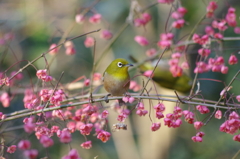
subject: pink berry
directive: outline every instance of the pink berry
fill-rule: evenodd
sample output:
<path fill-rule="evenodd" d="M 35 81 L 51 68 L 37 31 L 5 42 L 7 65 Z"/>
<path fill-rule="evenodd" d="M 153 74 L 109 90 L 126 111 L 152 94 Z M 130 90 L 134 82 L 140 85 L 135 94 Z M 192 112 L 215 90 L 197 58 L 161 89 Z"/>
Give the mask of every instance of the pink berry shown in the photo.
<path fill-rule="evenodd" d="M 161 127 L 161 123 L 152 123 L 151 129 L 152 131 L 156 131 Z"/>
<path fill-rule="evenodd" d="M 231 55 L 229 58 L 228 63 L 231 65 L 237 64 L 238 62 L 238 60 L 236 56 L 235 55 Z"/>
<path fill-rule="evenodd" d="M 141 36 L 135 36 L 134 40 L 140 45 L 143 46 L 145 46 L 149 45 L 149 42 L 145 37 Z"/>

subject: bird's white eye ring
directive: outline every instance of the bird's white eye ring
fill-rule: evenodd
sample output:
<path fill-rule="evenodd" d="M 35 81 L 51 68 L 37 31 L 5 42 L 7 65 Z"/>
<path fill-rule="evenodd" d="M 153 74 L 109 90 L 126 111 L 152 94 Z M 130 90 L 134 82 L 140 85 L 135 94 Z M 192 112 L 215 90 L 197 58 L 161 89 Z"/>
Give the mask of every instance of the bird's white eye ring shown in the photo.
<path fill-rule="evenodd" d="M 117 65 L 118 67 L 122 67 L 124 65 L 120 62 L 118 62 Z"/>

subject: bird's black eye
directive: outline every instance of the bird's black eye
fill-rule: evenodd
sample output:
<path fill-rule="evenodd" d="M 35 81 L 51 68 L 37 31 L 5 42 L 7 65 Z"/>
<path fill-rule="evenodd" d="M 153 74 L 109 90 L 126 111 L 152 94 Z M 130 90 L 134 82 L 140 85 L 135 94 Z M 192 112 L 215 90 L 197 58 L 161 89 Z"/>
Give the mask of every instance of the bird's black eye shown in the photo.
<path fill-rule="evenodd" d="M 120 62 L 118 62 L 117 65 L 118 67 L 122 67 L 124 65 Z"/>

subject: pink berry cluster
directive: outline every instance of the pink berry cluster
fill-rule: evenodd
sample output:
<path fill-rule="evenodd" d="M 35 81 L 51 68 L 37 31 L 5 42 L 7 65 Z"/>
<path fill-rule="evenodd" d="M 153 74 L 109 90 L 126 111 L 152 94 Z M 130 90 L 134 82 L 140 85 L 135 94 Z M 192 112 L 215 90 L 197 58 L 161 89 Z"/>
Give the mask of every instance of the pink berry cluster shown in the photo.
<path fill-rule="evenodd" d="M 172 27 L 175 28 L 179 29 L 183 27 L 185 23 L 185 21 L 183 18 L 186 13 L 187 13 L 187 9 L 183 7 L 180 7 L 175 10 L 177 11 L 172 12 L 171 17 L 175 20 L 172 24 Z M 159 48 L 163 49 L 172 47 L 173 42 L 174 34 L 170 32 L 166 33 L 164 33 L 160 34 L 160 39 L 157 44 Z M 177 57 L 177 55 L 174 59 L 176 60 L 171 62 L 170 63 L 170 71 L 172 72 L 173 76 L 174 77 L 178 77 L 182 75 L 182 70 L 184 67 L 184 69 L 189 67 L 187 63 L 185 61 L 182 65 L 184 66 L 179 66 L 178 61 L 180 57 L 181 56 Z M 146 22 L 145 24 L 146 20 L 148 23 L 151 19 L 149 14 L 144 13 L 143 15 L 142 13 L 142 18 L 139 18 L 135 19 L 135 26 L 145 26 Z M 140 35 L 136 35 L 134 39 L 139 45 L 144 46 L 148 46 L 149 44 L 149 40 L 145 37 Z M 156 49 L 152 48 L 151 48 L 146 51 L 146 55 L 150 57 L 154 56 L 157 52 Z M 151 77 L 149 76 L 153 73 L 149 72 L 152 70 L 147 70 L 149 71 L 144 72 L 144 75 L 148 77 Z M 171 3 L 174 1 L 159 1 L 159 3 Z M 147 16 L 147 21 L 146 19 Z M 177 47 L 176 50 L 178 49 Z M 180 54 L 182 53 L 177 53 Z"/>
<path fill-rule="evenodd" d="M 208 107 L 201 105 L 197 105 L 196 108 L 201 114 L 206 114 L 210 112 L 210 109 L 209 111 Z"/>
<path fill-rule="evenodd" d="M 141 86 L 135 81 L 131 80 L 130 83 L 129 89 L 135 92 L 138 92 L 141 88 Z"/>
<path fill-rule="evenodd" d="M 72 41 L 68 41 L 64 43 L 65 49 L 66 56 L 67 55 L 72 55 L 76 54 L 76 49 L 74 44 Z M 99 13 L 94 13 L 92 16 L 88 17 L 88 22 L 93 25 L 100 24 L 102 20 L 102 15 Z M 112 32 L 108 29 L 103 29 L 101 32 L 99 37 L 100 37 L 101 39 L 110 40 L 113 36 Z M 80 13 L 81 14 L 76 14 L 75 18 L 75 22 L 79 24 L 86 25 L 86 22 L 87 16 Z M 89 48 L 94 46 L 95 40 L 93 37 L 89 36 L 87 36 L 84 42 L 85 47 Z M 57 44 L 54 43 L 50 45 L 49 52 L 50 55 L 55 55 L 58 53 L 59 49 L 57 48 Z M 89 25 L 88 23 L 87 25 Z"/>
<path fill-rule="evenodd" d="M 228 66 L 225 65 L 225 61 L 223 57 L 221 56 L 214 58 L 209 58 L 207 63 L 203 61 L 197 62 L 196 64 L 196 68 L 194 69 L 194 73 L 202 73 L 210 71 L 215 72 L 221 72 L 223 74 L 227 74 L 229 69 Z M 234 65 L 238 63 L 238 60 L 236 56 L 235 55 L 231 55 L 229 58 L 228 63 L 230 65 Z"/>
<path fill-rule="evenodd" d="M 195 142 L 201 142 L 203 141 L 202 137 L 206 134 L 204 132 L 200 131 L 199 132 L 200 128 L 205 124 L 201 121 L 197 121 L 195 118 L 195 115 L 191 111 L 185 110 L 183 112 L 185 119 L 189 124 L 193 124 L 195 129 L 196 129 L 197 132 L 195 136 L 192 137 L 192 140 Z M 201 114 L 205 114 L 210 112 L 208 108 L 205 106 L 200 105 L 196 106 L 196 108 Z"/>
<path fill-rule="evenodd" d="M 185 116 L 185 120 L 192 124 L 193 123 L 188 121 L 192 120 L 193 122 L 194 118 L 194 114 L 193 113 L 186 110 L 184 111 L 179 107 L 178 106 L 174 107 L 174 109 L 173 113 L 168 113 L 165 117 L 163 113 L 165 110 L 165 105 L 163 103 L 159 103 L 153 107 L 155 110 L 155 116 L 157 119 L 161 119 L 164 118 L 164 125 L 169 127 L 170 128 L 176 128 L 181 126 L 182 122 L 181 118 L 183 114 Z M 155 131 L 159 129 L 161 124 L 159 123 L 153 123 L 152 126 L 152 131 Z M 193 114 L 192 116 L 190 115 L 191 113 Z"/>
<path fill-rule="evenodd" d="M 164 119 L 164 124 L 170 128 L 173 127 L 171 128 L 176 128 L 181 126 L 182 122 L 182 120 L 180 119 L 182 115 L 182 113 L 183 113 L 181 108 L 179 107 L 174 107 L 174 109 L 173 113 L 171 113 L 167 114 L 165 118 Z"/>
<path fill-rule="evenodd" d="M 94 41 L 95 41 L 93 37 L 86 37 L 85 41 L 84 42 L 85 47 L 89 48 L 93 46 L 94 46 Z"/>
<path fill-rule="evenodd" d="M 217 8 L 218 6 L 216 2 L 214 1 L 213 1 L 209 2 L 209 3 L 206 10 L 207 10 L 207 12 L 206 17 L 211 18 L 214 16 L 214 12 Z"/>
<path fill-rule="evenodd" d="M 136 112 L 137 115 L 141 116 L 145 116 L 148 112 L 149 111 L 145 110 L 144 105 L 142 102 L 139 102 L 136 107 L 137 111 Z"/>
<path fill-rule="evenodd" d="M 0 85 L 3 85 L 10 86 L 10 82 L 8 77 L 4 77 L 6 78 L 1 78 L 0 81 Z"/>
<path fill-rule="evenodd" d="M 101 39 L 110 40 L 113 36 L 112 32 L 110 30 L 104 29 L 106 30 L 102 30 L 100 36 Z M 93 47 L 95 42 L 95 41 L 93 37 L 88 36 L 88 38 L 87 36 L 84 42 L 85 47 L 88 48 Z"/>
<path fill-rule="evenodd" d="M 62 159 L 81 159 L 79 155 L 77 150 L 75 149 L 71 149 L 73 150 L 70 150 L 68 154 L 62 157 Z"/>
<path fill-rule="evenodd" d="M 8 86 L 12 86 L 18 81 L 23 79 L 23 74 L 19 72 L 18 74 L 16 71 L 14 71 L 10 73 L 10 77 L 14 77 L 13 76 L 15 77 L 10 80 L 9 81 L 9 77 L 5 74 L 6 73 L 0 72 L 0 86 L 4 85 Z"/>
<path fill-rule="evenodd" d="M 10 79 L 6 74 L 6 72 L 0 72 L 0 87 L 5 86 L 3 85 L 9 86 L 13 86 L 16 82 L 14 81 L 21 80 L 23 77 L 22 73 L 19 73 L 15 75 L 16 71 L 14 71 L 10 73 L 11 78 L 14 74 L 15 76 L 14 78 L 10 80 Z M 9 45 L 9 43 L 15 39 L 15 37 L 13 33 L 11 32 L 1 32 L 0 43 L 0 48 L 2 48 Z M 0 101 L 2 104 L 4 108 L 9 107 L 11 98 L 10 94 L 7 92 L 5 92 L 0 95 Z M 0 119 L 4 119 L 6 117 L 2 113 L 1 111 L 0 118 Z"/>
<path fill-rule="evenodd" d="M 140 35 L 136 36 L 135 36 L 134 40 L 140 45 L 142 46 L 146 46 L 149 45 L 149 41 L 147 40 L 148 39 L 143 36 L 138 36 Z"/>
<path fill-rule="evenodd" d="M 31 147 L 31 142 L 28 140 L 22 140 L 18 143 L 18 147 L 19 149 L 24 151 L 24 154 L 26 157 L 27 158 L 33 159 L 37 157 L 38 153 L 39 152 L 35 149 L 30 149 Z M 13 148 L 13 146 L 11 146 L 11 150 L 15 150 L 14 151 L 16 150 L 15 144 Z"/>
<path fill-rule="evenodd" d="M 236 9 L 232 7 L 229 7 L 228 11 L 225 17 L 226 18 L 219 21 L 219 22 L 215 20 L 212 23 L 212 27 L 215 28 L 219 29 L 221 31 L 225 31 L 228 27 L 227 28 L 226 24 L 231 27 L 235 27 L 234 30 L 237 30 L 238 30 L 236 18 L 237 18 L 236 13 L 235 14 Z M 209 1 L 209 4 L 207 8 L 207 15 L 205 15 L 209 18 L 214 18 L 214 12 L 218 7 L 217 3 L 215 1 L 211 1 L 210 3 Z M 208 33 L 213 32 L 213 33 L 215 32 L 211 29 L 210 28 Z M 236 31 L 235 31 L 235 33 L 239 33 Z M 214 36 L 216 39 L 215 35 Z"/>
<path fill-rule="evenodd" d="M 119 113 L 118 117 L 117 115 L 117 120 L 120 122 L 124 122 L 126 118 L 130 115 L 130 110 L 126 109 L 122 109 L 119 107 L 116 108 Z"/>
<path fill-rule="evenodd" d="M 141 13 L 140 17 L 139 17 L 135 19 L 134 20 L 134 26 L 137 27 L 144 27 L 151 21 L 152 17 L 149 13 Z M 145 36 L 138 35 L 134 37 L 134 40 L 141 46 L 149 46 L 150 42 L 149 41 Z M 155 48 L 151 48 L 147 50 L 146 53 L 147 56 L 151 57 L 155 55 L 156 55 L 157 51 Z"/>
<path fill-rule="evenodd" d="M 201 142 L 203 141 L 202 138 L 205 134 L 204 132 L 199 131 L 200 129 L 204 124 L 202 121 L 196 121 L 196 119 L 194 113 L 188 110 L 184 110 L 184 111 L 178 106 L 174 107 L 174 109 L 173 113 L 169 113 L 164 116 L 163 112 L 165 111 L 165 107 L 163 103 L 159 103 L 153 107 L 155 110 L 155 115 L 157 119 L 158 119 L 164 118 L 164 125 L 169 127 L 170 128 L 177 128 L 181 126 L 182 122 L 181 118 L 182 116 L 186 119 L 184 120 L 190 124 L 193 124 L 195 129 L 196 129 L 197 133 L 196 135 L 192 137 L 192 140 L 195 142 Z M 201 114 L 205 114 L 210 112 L 208 108 L 205 106 L 200 105 L 196 106 L 196 108 Z M 153 123 L 151 127 L 152 131 L 155 131 L 159 129 L 161 125 L 160 123 Z M 217 111 L 215 115 L 218 119 L 221 118 L 221 111 Z"/>
<path fill-rule="evenodd" d="M 239 131 L 240 129 L 240 118 L 239 114 L 234 111 L 232 111 L 229 115 L 228 120 L 227 120 L 221 125 L 219 130 L 222 132 L 223 132 L 233 135 Z M 235 141 L 236 141 L 240 142 L 240 134 L 238 134 L 234 136 L 233 139 Z"/>
<path fill-rule="evenodd" d="M 134 97 L 129 96 L 125 96 L 121 99 L 126 103 L 133 103 L 135 99 Z"/>
<path fill-rule="evenodd" d="M 172 13 L 171 17 L 177 21 L 174 21 L 172 24 L 173 29 L 174 28 L 179 29 L 183 27 L 185 23 L 185 19 L 184 21 L 183 17 L 187 12 L 186 8 L 182 7 L 179 7 L 176 11 Z"/>
<path fill-rule="evenodd" d="M 165 111 L 165 107 L 163 103 L 159 103 L 153 107 L 155 110 L 155 117 L 158 119 L 160 119 L 164 117 L 163 112 Z"/>
<path fill-rule="evenodd" d="M 108 131 L 104 130 L 104 126 L 106 123 L 109 112 L 106 110 L 99 112 L 98 108 L 94 105 L 86 104 L 81 108 L 77 109 L 74 107 L 69 107 L 65 110 L 53 110 L 50 114 L 46 113 L 45 115 L 47 119 L 54 118 L 58 118 L 62 120 L 68 119 L 67 127 L 61 129 L 60 126 L 54 125 L 49 126 L 47 123 L 43 122 L 36 121 L 36 117 L 31 117 L 23 119 L 24 125 L 24 129 L 26 133 L 35 133 L 36 137 L 42 145 L 42 146 L 46 148 L 54 145 L 53 136 L 57 136 L 59 138 L 59 142 L 64 143 L 70 143 L 72 140 L 72 133 L 77 131 L 86 138 L 93 132 L 93 129 L 95 129 L 96 138 L 100 140 L 105 143 L 110 139 L 111 135 Z M 39 155 L 37 150 L 30 150 L 30 140 L 24 140 L 19 142 L 18 147 L 19 149 L 24 150 L 24 154 L 30 155 L 34 154 L 35 156 Z M 91 139 L 86 141 L 79 145 L 85 149 L 89 149 L 92 147 L 92 143 Z M 13 146 L 8 148 L 9 153 L 12 153 L 17 149 Z M 49 96 L 45 94 L 44 99 L 50 101 Z M 125 114 L 127 113 L 122 113 Z"/>
<path fill-rule="evenodd" d="M 155 48 L 151 48 L 146 51 L 146 55 L 149 57 L 151 57 L 157 54 L 157 50 Z"/>
<path fill-rule="evenodd" d="M 134 19 L 134 24 L 136 27 L 145 26 L 152 18 L 150 14 L 148 13 L 142 13 L 140 17 L 141 18 L 138 18 Z"/>
<path fill-rule="evenodd" d="M 206 134 L 203 132 L 199 132 L 195 135 L 197 136 L 193 136 L 192 139 L 194 142 L 202 142 L 202 137 Z"/>
<path fill-rule="evenodd" d="M 72 41 L 68 41 L 64 44 L 65 50 L 66 55 L 72 55 L 76 54 L 76 51 L 74 43 Z"/>
<path fill-rule="evenodd" d="M 172 33 L 163 33 L 161 34 L 160 35 L 160 39 L 157 44 L 161 49 L 169 48 L 173 43 L 174 34 Z"/>
<path fill-rule="evenodd" d="M 2 93 L 0 97 L 0 101 L 2 104 L 2 106 L 6 108 L 10 106 L 10 104 L 11 98 L 9 93 L 7 92 L 3 92 L 5 93 Z"/>
<path fill-rule="evenodd" d="M 48 82 L 53 80 L 53 78 L 47 74 L 47 70 L 45 69 L 43 70 L 38 70 L 36 74 L 36 76 L 40 79 L 45 82 Z"/>
<path fill-rule="evenodd" d="M 206 34 L 201 36 L 195 33 L 192 38 L 192 40 L 202 46 L 203 47 L 198 50 L 198 54 L 203 57 L 202 60 L 197 62 L 196 64 L 196 68 L 194 69 L 194 73 L 202 73 L 210 71 L 215 72 L 220 72 L 223 74 L 227 74 L 229 69 L 226 65 L 225 61 L 223 56 L 216 56 L 215 58 L 209 57 L 212 51 L 211 50 L 208 45 L 210 44 L 211 37 L 212 38 L 218 39 L 222 39 L 224 38 L 223 33 L 230 27 L 236 27 L 234 30 L 239 30 L 236 26 L 237 24 L 235 10 L 235 8 L 231 7 L 230 6 L 226 15 L 225 19 L 216 20 L 214 17 L 214 12 L 217 8 L 218 6 L 216 2 L 212 1 L 213 2 L 210 2 L 207 8 L 207 17 L 209 18 L 213 18 L 212 25 L 210 26 L 206 26 L 205 28 L 205 32 Z M 238 63 L 238 61 L 237 57 L 233 54 L 229 57 L 228 61 L 229 65 L 233 65 Z"/>
<path fill-rule="evenodd" d="M 58 45 L 54 43 L 50 45 L 49 52 L 50 55 L 56 55 L 57 54 L 59 50 L 57 46 Z"/>
<path fill-rule="evenodd" d="M 134 19 L 134 26 L 137 27 L 141 27 L 141 26 L 145 27 L 146 24 L 150 22 L 152 18 L 150 14 L 148 13 L 142 13 L 139 18 Z M 136 35 L 134 39 L 139 45 L 143 46 L 147 46 L 149 45 L 149 41 L 146 37 L 138 35 L 137 36 Z"/>
<path fill-rule="evenodd" d="M 180 59 L 182 55 L 181 53 L 177 52 L 176 52 L 172 54 L 171 59 L 169 59 L 168 63 L 170 67 L 169 68 L 170 72 L 171 72 L 173 77 L 178 77 L 182 76 L 183 72 L 183 69 L 188 69 L 189 67 L 187 63 L 185 62 L 180 65 Z"/>
<path fill-rule="evenodd" d="M 88 17 L 88 18 L 89 23 L 93 25 L 100 24 L 102 20 L 102 15 L 99 13 L 94 13 L 92 16 Z M 99 37 L 102 39 L 109 40 L 113 37 L 113 36 L 112 32 L 108 29 L 103 29 L 101 32 Z M 77 14 L 75 17 L 75 19 L 76 23 L 81 24 L 86 24 L 85 22 L 87 18 L 87 16 L 86 16 L 82 14 Z M 90 48 L 88 47 L 93 47 L 94 45 L 94 41 L 95 41 L 93 37 L 89 36 L 87 37 L 86 38 L 84 42 L 85 47 Z"/>
<path fill-rule="evenodd" d="M 59 106 L 61 103 L 65 98 L 65 96 L 63 90 L 59 89 L 54 91 L 55 90 L 42 89 L 39 93 L 39 95 L 41 99 L 41 101 L 45 102 L 50 101 L 50 103 L 54 105 L 55 106 Z"/>
<path fill-rule="evenodd" d="M 64 143 L 70 143 L 72 140 L 72 133 L 77 131 L 87 139 L 86 141 L 81 143 L 80 146 L 85 149 L 90 149 L 92 146 L 92 141 L 86 138 L 93 132 L 93 129 L 95 129 L 96 138 L 100 140 L 105 143 L 110 139 L 111 135 L 104 127 L 107 121 L 108 114 L 109 114 L 107 110 L 100 111 L 96 105 L 86 104 L 81 107 L 82 108 L 69 107 L 66 109 L 57 109 L 50 112 L 40 113 L 35 116 L 28 117 L 23 119 L 24 127 L 24 131 L 29 134 L 34 133 L 40 144 L 45 148 L 51 147 L 55 144 L 53 138 L 55 136 L 59 138 L 59 142 Z M 61 89 L 53 89 L 43 88 L 38 93 L 34 93 L 32 89 L 26 89 L 24 94 L 24 98 L 23 100 L 25 108 L 29 109 L 38 110 L 42 110 L 45 106 L 52 107 L 56 107 L 60 106 L 65 99 L 67 94 Z M 14 145 L 8 147 L 7 152 L 13 153 L 19 148 L 27 158 L 33 159 L 38 157 L 39 151 L 35 149 L 31 149 L 31 145 L 30 140 L 22 140 L 18 143 L 18 147 Z M 66 128 L 62 128 L 57 125 L 50 125 L 43 121 L 39 120 L 42 115 L 47 120 L 54 119 L 67 120 Z M 36 76 L 44 82 L 47 82 L 52 77 L 47 74 L 47 70 L 37 70 Z M 68 155 L 62 158 L 78 158 L 79 154 L 75 153 L 76 150 L 72 149 Z M 97 81 L 101 80 L 101 74 L 95 73 L 92 80 Z M 7 95 L 2 94 L 2 101 L 8 105 L 10 104 L 10 100 L 6 101 L 10 97 L 3 97 Z M 3 119 L 6 117 L 2 112 L 0 118 Z M 133 102 L 134 98 L 130 97 L 129 102 Z M 87 78 L 84 82 L 85 86 L 90 85 L 86 83 Z M 123 114 L 127 114 L 127 111 L 123 111 L 122 110 Z"/>
<path fill-rule="evenodd" d="M 148 70 L 143 73 L 143 75 L 147 77 L 152 78 L 154 75 L 153 70 Z"/>
<path fill-rule="evenodd" d="M 88 21 L 93 24 L 97 24 L 101 22 L 102 16 L 101 14 L 97 13 L 93 14 L 93 15 L 89 17 Z M 86 16 L 82 14 L 77 14 L 75 17 L 75 19 L 76 23 L 80 24 L 84 24 L 85 19 L 86 21 Z"/>
<path fill-rule="evenodd" d="M 194 113 L 188 110 L 184 110 L 183 113 L 186 123 L 187 121 L 189 124 L 193 124 L 195 117 Z"/>

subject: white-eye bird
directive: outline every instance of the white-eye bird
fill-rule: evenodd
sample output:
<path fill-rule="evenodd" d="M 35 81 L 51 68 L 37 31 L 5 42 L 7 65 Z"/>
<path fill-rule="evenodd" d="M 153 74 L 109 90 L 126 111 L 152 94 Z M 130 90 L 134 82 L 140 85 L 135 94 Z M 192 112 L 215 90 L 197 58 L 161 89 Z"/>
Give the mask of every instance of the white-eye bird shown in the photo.
<path fill-rule="evenodd" d="M 130 77 L 128 72 L 128 68 L 133 65 L 128 63 L 128 61 L 122 58 L 118 58 L 118 59 L 113 60 L 109 66 L 106 69 L 103 74 L 103 82 L 105 90 L 113 96 L 119 96 L 126 95 L 124 94 L 128 91 L 130 83 Z M 123 101 L 121 100 L 117 100 L 119 101 L 119 105 L 123 105 Z"/>

